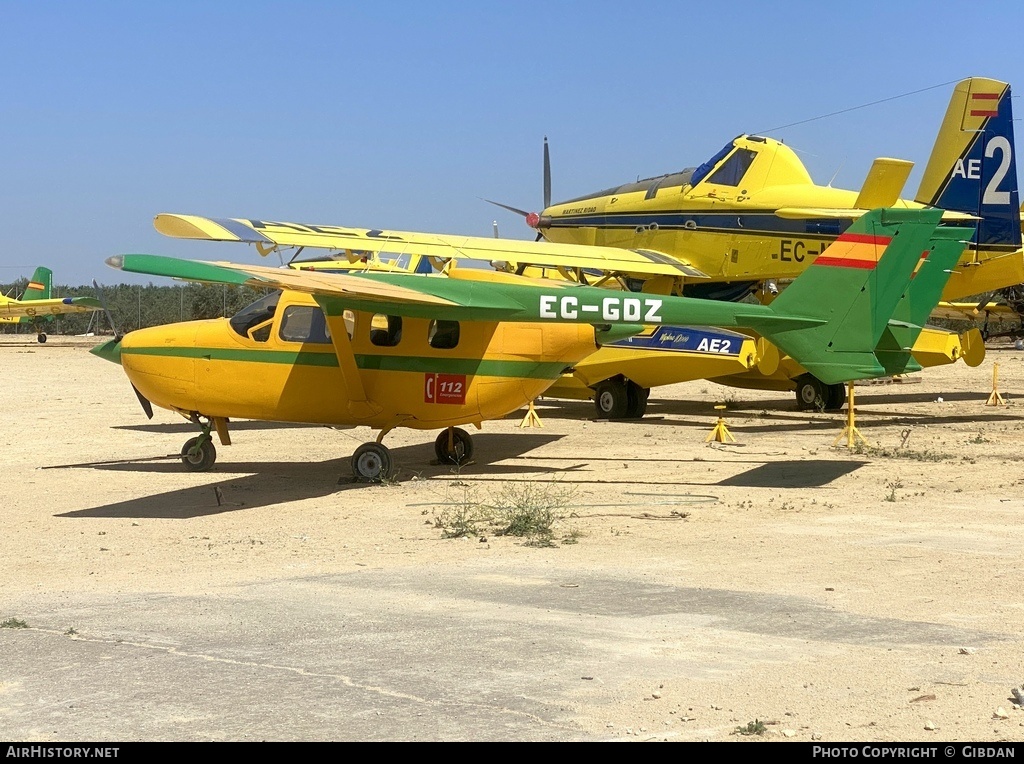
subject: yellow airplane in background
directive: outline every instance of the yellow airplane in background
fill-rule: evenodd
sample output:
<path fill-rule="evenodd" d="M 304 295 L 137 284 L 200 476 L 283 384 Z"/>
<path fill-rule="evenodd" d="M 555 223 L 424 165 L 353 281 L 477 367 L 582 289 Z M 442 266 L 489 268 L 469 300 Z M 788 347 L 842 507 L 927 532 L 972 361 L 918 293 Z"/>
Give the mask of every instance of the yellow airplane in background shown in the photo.
<path fill-rule="evenodd" d="M 877 158 L 859 192 L 816 185 L 794 151 L 774 138 L 741 134 L 703 164 L 677 172 L 625 184 L 554 204 L 550 203 L 550 167 L 545 146 L 545 208 L 538 214 L 498 204 L 522 216 L 546 241 L 644 250 L 685 266 L 690 271 L 666 290 L 671 292 L 718 299 L 737 299 L 754 291 L 765 280 L 792 280 L 858 216 L 875 207 L 937 207 L 949 212 L 945 220 L 980 220 L 977 230 L 942 298 L 949 301 L 1024 283 L 1024 253 L 1021 248 L 1021 213 L 1015 162 L 1010 85 L 996 80 L 974 77 L 959 82 L 954 91 L 914 201 L 899 198 L 913 164 L 906 160 Z M 669 284 L 648 286 L 651 291 L 665 291 Z"/>
<path fill-rule="evenodd" d="M 20 300 L 0 295 L 0 323 L 12 324 L 17 323 L 30 323 L 37 331 L 37 341 L 44 344 L 48 337 L 41 327 L 41 322 L 57 315 L 78 312 L 90 312 L 102 309 L 102 305 L 97 299 L 88 297 L 60 298 L 51 298 L 52 286 L 52 271 L 44 267 L 37 267 Z"/>
<path fill-rule="evenodd" d="M 212 431 L 229 444 L 229 419 L 237 418 L 339 425 L 364 425 L 381 430 L 375 441 L 362 444 L 351 457 L 356 477 L 379 481 L 392 473 L 394 460 L 382 440 L 392 428 L 443 429 L 434 444 L 440 462 L 461 464 L 472 457 L 472 439 L 457 425 L 499 418 L 533 400 L 565 371 L 605 342 L 643 331 L 643 325 L 743 326 L 759 332 L 829 383 L 880 376 L 910 361 L 899 349 L 918 333 L 907 297 L 934 302 L 950 274 L 946 266 L 959 258 L 967 231 L 936 228 L 942 213 L 926 210 L 876 210 L 865 215 L 771 306 L 635 293 L 472 268 L 449 268 L 448 276 L 370 271 L 345 273 L 178 260 L 150 255 L 122 255 L 107 261 L 121 270 L 202 282 L 256 286 L 277 290 L 229 319 L 189 322 L 137 330 L 94 349 L 95 354 L 121 364 L 149 415 L 153 404 L 178 412 L 198 425 L 201 433 L 184 444 L 180 458 L 189 470 L 209 470 L 216 459 Z M 169 223 L 209 228 L 209 220 L 172 218 Z M 237 225 L 233 234 L 250 237 L 255 228 Z M 912 281 L 930 286 L 930 293 L 908 290 Z M 504 242 L 506 259 L 519 252 L 514 242 Z"/>

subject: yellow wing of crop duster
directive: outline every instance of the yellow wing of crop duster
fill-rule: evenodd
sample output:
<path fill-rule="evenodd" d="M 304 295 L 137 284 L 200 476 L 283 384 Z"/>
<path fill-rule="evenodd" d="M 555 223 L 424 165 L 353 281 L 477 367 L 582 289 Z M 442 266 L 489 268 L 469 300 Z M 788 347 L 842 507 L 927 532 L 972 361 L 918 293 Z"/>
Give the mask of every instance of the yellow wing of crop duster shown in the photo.
<path fill-rule="evenodd" d="M 154 225 L 161 234 L 176 238 L 242 242 L 255 245 L 261 256 L 284 248 L 315 248 L 329 250 L 355 262 L 371 253 L 413 254 L 442 259 L 496 260 L 540 266 L 591 269 L 609 272 L 656 276 L 661 275 L 700 278 L 704 275 L 683 260 L 652 250 L 609 247 L 399 231 L 241 219 L 229 219 L 165 213 L 155 216 Z"/>

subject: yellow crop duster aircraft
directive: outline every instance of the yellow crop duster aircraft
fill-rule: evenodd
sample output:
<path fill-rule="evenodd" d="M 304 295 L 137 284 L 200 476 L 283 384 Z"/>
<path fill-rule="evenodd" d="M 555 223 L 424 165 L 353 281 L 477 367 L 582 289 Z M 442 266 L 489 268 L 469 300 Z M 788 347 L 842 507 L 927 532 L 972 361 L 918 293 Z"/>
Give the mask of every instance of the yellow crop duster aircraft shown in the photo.
<path fill-rule="evenodd" d="M 87 297 L 61 298 L 51 298 L 52 284 L 52 270 L 41 266 L 35 270 L 20 300 L 0 295 L 0 323 L 30 323 L 38 330 L 37 339 L 39 343 L 46 343 L 47 336 L 39 323 L 55 315 L 77 312 L 88 312 L 100 310 L 102 306 L 98 299 Z"/>
<path fill-rule="evenodd" d="M 776 139 L 742 134 L 703 164 L 677 172 L 633 182 L 552 204 L 550 200 L 550 167 L 545 143 L 545 208 L 538 214 L 500 205 L 523 216 L 545 241 L 637 249 L 683 265 L 689 270 L 667 289 L 675 293 L 719 299 L 739 299 L 767 280 L 789 280 L 800 274 L 855 219 L 874 207 L 936 207 L 947 211 L 946 220 L 979 219 L 976 231 L 942 297 L 948 301 L 1024 283 L 1024 253 L 1021 248 L 1021 215 L 1016 170 L 1010 85 L 996 80 L 972 77 L 956 85 L 915 199 L 899 199 L 913 163 L 884 157 L 876 160 L 859 192 L 816 185 L 794 151 Z"/>
<path fill-rule="evenodd" d="M 256 286 L 276 290 L 231 318 L 190 322 L 137 330 L 92 351 L 121 364 L 149 414 L 151 403 L 183 414 L 202 430 L 182 447 L 182 462 L 192 470 L 210 469 L 216 457 L 211 431 L 227 445 L 229 417 L 379 428 L 377 441 L 360 445 L 351 459 L 356 477 L 377 481 L 393 473 L 392 456 L 381 440 L 394 427 L 444 430 L 435 441 L 435 452 L 442 463 L 463 463 L 472 456 L 472 439 L 458 425 L 500 418 L 533 400 L 570 367 L 605 342 L 641 332 L 645 324 L 747 327 L 766 337 L 828 383 L 879 376 L 907 366 L 910 356 L 901 350 L 919 332 L 910 303 L 935 302 L 970 231 L 936 227 L 942 213 L 928 210 L 875 210 L 855 222 L 807 272 L 770 306 L 625 292 L 470 268 L 452 268 L 447 276 L 373 271 L 341 273 L 179 260 L 149 255 L 122 255 L 107 262 L 125 271 L 203 282 Z M 253 225 L 170 217 L 165 223 L 218 228 L 251 238 Z M 314 237 L 338 235 L 304 227 L 295 235 Z M 911 281 L 930 290 L 910 292 Z"/>

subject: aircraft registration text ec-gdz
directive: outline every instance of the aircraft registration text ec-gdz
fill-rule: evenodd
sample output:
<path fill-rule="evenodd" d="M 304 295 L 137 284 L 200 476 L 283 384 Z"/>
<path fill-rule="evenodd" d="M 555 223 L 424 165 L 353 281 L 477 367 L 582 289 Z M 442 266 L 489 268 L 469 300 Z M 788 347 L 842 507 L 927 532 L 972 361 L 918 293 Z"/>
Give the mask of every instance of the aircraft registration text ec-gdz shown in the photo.
<path fill-rule="evenodd" d="M 558 319 L 572 321 L 581 319 L 586 320 L 590 315 L 605 321 L 619 321 L 653 323 L 661 323 L 663 319 L 659 313 L 664 300 L 651 298 L 631 298 L 609 297 L 600 299 L 600 304 L 582 302 L 576 295 L 567 295 L 559 297 L 554 295 L 544 295 L 540 297 L 539 317 L 546 319 Z"/>

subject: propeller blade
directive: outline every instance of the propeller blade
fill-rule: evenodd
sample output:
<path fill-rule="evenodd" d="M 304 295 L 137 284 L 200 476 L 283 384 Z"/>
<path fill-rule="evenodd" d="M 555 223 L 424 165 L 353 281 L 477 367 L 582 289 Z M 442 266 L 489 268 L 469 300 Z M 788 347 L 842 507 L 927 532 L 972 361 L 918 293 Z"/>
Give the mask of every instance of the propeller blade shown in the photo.
<path fill-rule="evenodd" d="M 105 300 L 101 289 L 96 280 L 93 280 L 93 286 L 96 291 L 97 297 L 101 304 L 108 320 L 108 322 L 113 333 L 115 341 L 120 341 L 123 336 L 117 329 L 110 311 Z M 151 412 L 149 417 L 152 417 Z"/>
<path fill-rule="evenodd" d="M 543 202 L 545 211 L 551 204 L 551 172 L 549 150 L 547 136 L 544 137 L 543 166 L 544 177 L 543 196 Z"/>
<path fill-rule="evenodd" d="M 146 398 L 142 394 L 133 384 L 132 387 L 144 411 L 149 419 L 153 419 L 153 408 L 151 402 Z"/>
<path fill-rule="evenodd" d="M 482 199 L 485 201 L 499 207 L 519 215 L 525 218 L 531 213 L 523 210 L 498 202 L 487 199 Z"/>

